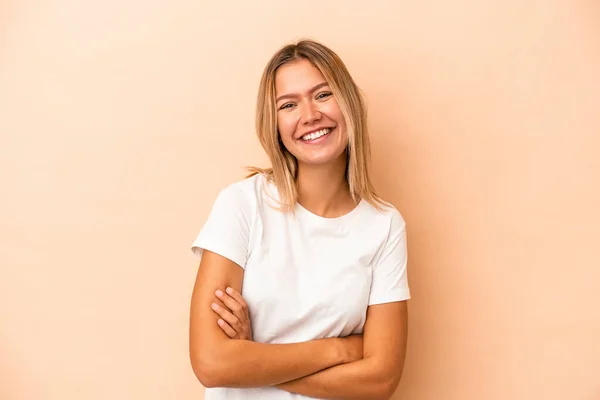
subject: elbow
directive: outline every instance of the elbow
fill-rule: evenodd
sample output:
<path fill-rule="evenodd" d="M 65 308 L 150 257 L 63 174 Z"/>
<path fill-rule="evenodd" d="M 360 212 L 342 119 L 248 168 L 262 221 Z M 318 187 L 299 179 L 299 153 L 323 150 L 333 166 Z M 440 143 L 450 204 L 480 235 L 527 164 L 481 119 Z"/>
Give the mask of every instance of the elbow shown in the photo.
<path fill-rule="evenodd" d="M 222 387 L 226 386 L 224 374 L 220 372 L 224 370 L 218 361 L 218 358 L 208 352 L 202 352 L 202 354 L 191 354 L 191 361 L 192 369 L 196 377 L 202 385 L 206 388 Z"/>
<path fill-rule="evenodd" d="M 366 399 L 371 400 L 388 400 L 394 395 L 396 387 L 392 385 L 381 383 L 379 383 L 370 388 L 370 393 L 366 397 Z"/>
<path fill-rule="evenodd" d="M 378 388 L 373 399 L 374 400 L 389 400 L 394 394 L 396 390 L 397 386 L 396 384 L 389 382 L 391 383 L 382 383 Z"/>
<path fill-rule="evenodd" d="M 217 374 L 213 373 L 215 372 L 209 360 L 207 360 L 203 357 L 196 356 L 192 356 L 191 361 L 192 369 L 196 377 L 199 381 L 205 388 L 209 388 L 218 387 L 220 383 Z"/>
<path fill-rule="evenodd" d="M 389 400 L 395 393 L 397 386 L 392 380 L 383 379 L 379 376 L 372 376 L 368 381 L 356 382 L 356 385 L 353 390 L 356 396 L 366 400 Z"/>
<path fill-rule="evenodd" d="M 399 377 L 394 375 L 390 375 L 380 374 L 379 376 L 384 378 L 379 380 L 373 385 L 370 398 L 372 400 L 389 400 L 395 393 L 399 383 Z"/>

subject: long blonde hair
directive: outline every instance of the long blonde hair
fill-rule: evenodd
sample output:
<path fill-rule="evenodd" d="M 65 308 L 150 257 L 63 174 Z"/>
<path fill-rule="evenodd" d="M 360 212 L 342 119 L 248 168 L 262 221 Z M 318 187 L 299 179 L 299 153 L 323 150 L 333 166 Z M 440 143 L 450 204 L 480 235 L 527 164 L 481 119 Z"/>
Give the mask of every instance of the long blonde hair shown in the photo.
<path fill-rule="evenodd" d="M 351 195 L 357 203 L 362 198 L 380 210 L 382 205 L 388 205 L 375 192 L 368 172 L 370 157 L 370 143 L 367 126 L 367 113 L 363 98 L 358 87 L 342 61 L 336 53 L 324 45 L 312 40 L 305 39 L 293 44 L 288 44 L 276 52 L 265 67 L 260 83 L 256 109 L 256 131 L 260 142 L 272 164 L 271 168 L 248 167 L 251 176 L 261 173 L 278 188 L 281 210 L 293 210 L 298 198 L 296 180 L 298 164 L 296 159 L 285 147 L 281 141 L 277 126 L 277 115 L 275 85 L 275 78 L 278 67 L 296 60 L 306 59 L 319 69 L 328 83 L 345 119 L 348 137 L 346 178 Z"/>

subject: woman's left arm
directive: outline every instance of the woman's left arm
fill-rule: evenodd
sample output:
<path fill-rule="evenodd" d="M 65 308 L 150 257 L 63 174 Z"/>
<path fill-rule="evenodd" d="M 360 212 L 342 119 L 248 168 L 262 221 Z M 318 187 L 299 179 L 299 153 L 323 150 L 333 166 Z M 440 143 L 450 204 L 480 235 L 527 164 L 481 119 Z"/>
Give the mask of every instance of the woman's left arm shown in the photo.
<path fill-rule="evenodd" d="M 305 377 L 278 385 L 277 387 L 289 392 L 322 399 L 389 399 L 395 391 L 398 385 L 402 374 L 406 350 L 408 321 L 407 301 L 402 301 L 369 306 L 363 336 L 363 343 L 364 355 L 362 360 L 336 366 Z"/>
<path fill-rule="evenodd" d="M 339 365 L 299 379 L 281 384 L 277 387 L 290 392 L 325 399 L 389 399 L 397 388 L 402 374 L 406 350 L 408 321 L 407 301 L 410 297 L 407 276 L 407 248 L 405 224 L 400 212 L 393 210 L 389 236 L 373 267 L 373 277 L 366 320 L 363 332 L 363 359 L 343 365 Z"/>

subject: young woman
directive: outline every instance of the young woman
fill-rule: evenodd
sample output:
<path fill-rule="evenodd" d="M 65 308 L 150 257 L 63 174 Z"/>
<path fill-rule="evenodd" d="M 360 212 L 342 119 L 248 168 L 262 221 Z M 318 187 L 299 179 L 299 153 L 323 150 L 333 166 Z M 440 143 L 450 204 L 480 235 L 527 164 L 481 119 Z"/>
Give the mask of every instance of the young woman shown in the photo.
<path fill-rule="evenodd" d="M 190 354 L 193 370 L 206 389 L 205 400 L 280 400 L 314 398 L 329 399 L 387 399 L 394 393 L 402 374 L 407 338 L 407 301 L 410 297 L 408 284 L 405 222 L 399 212 L 376 195 L 368 176 L 369 143 L 365 107 L 358 88 L 341 60 L 332 50 L 317 42 L 305 40 L 282 48 L 272 57 L 263 73 L 258 96 L 257 134 L 272 163 L 270 170 L 255 169 L 249 177 L 228 185 L 219 193 L 208 218 L 191 248 L 201 259 L 191 302 L 190 337 Z"/>

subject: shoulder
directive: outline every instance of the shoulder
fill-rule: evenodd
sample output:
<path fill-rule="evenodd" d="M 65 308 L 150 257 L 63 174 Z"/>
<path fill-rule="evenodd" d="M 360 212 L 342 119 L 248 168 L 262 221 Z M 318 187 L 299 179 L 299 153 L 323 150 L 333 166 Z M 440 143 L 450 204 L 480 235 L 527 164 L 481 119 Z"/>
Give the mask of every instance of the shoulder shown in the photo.
<path fill-rule="evenodd" d="M 258 174 L 228 184 L 221 189 L 217 195 L 217 202 L 226 203 L 239 206 L 240 207 L 247 207 L 255 205 L 257 200 L 257 196 L 260 195 L 262 183 L 262 176 Z"/>
<path fill-rule="evenodd" d="M 401 232 L 406 229 L 406 222 L 400 211 L 392 204 L 386 201 L 377 205 L 380 207 L 377 207 L 365 201 L 365 208 L 371 219 L 377 221 L 379 226 L 391 233 Z"/>
<path fill-rule="evenodd" d="M 246 218 L 252 219 L 256 214 L 265 209 L 270 210 L 270 206 L 277 203 L 278 196 L 276 188 L 274 184 L 270 182 L 265 175 L 260 173 L 228 184 L 219 191 L 213 205 L 213 209 L 223 212 L 233 212 Z"/>

